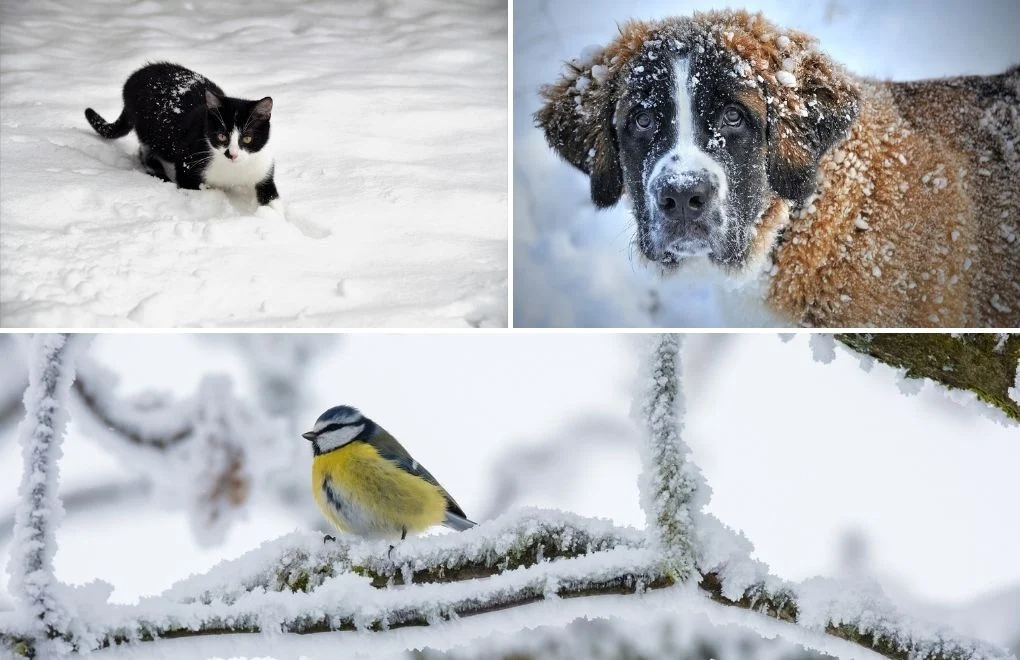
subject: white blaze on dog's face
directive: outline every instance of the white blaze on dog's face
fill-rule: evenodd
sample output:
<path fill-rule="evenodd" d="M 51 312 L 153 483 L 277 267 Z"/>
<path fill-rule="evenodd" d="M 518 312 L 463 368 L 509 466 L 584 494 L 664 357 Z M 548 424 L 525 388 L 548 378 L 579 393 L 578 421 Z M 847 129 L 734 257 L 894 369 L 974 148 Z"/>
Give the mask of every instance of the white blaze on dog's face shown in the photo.
<path fill-rule="evenodd" d="M 713 253 L 709 234 L 724 227 L 726 220 L 727 173 L 717 160 L 698 144 L 696 118 L 691 91 L 690 60 L 686 57 L 678 57 L 673 68 L 674 114 L 672 121 L 674 137 L 671 148 L 656 160 L 649 171 L 643 172 L 643 184 L 648 220 L 641 235 L 642 253 L 658 262 L 664 258 L 679 259 L 690 256 L 701 256 Z"/>
<path fill-rule="evenodd" d="M 744 266 L 754 229 L 768 203 L 765 163 L 766 118 L 754 111 L 761 106 L 750 89 L 741 89 L 738 82 L 716 70 L 709 58 L 682 51 L 667 58 L 638 58 L 632 68 L 626 92 L 616 106 L 616 122 L 624 184 L 632 199 L 637 223 L 637 242 L 643 257 L 666 268 L 673 268 L 689 257 L 704 256 L 722 265 L 737 268 Z"/>

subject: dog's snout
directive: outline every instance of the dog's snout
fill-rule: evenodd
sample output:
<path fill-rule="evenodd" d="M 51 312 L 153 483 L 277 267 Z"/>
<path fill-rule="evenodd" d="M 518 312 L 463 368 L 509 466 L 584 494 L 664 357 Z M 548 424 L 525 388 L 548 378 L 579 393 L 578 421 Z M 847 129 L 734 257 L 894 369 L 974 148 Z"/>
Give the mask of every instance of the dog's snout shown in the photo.
<path fill-rule="evenodd" d="M 715 198 L 716 188 L 708 174 L 704 173 L 692 178 L 686 178 L 681 181 L 669 181 L 660 187 L 657 193 L 656 199 L 659 209 L 666 218 L 671 221 L 693 221 L 699 219 L 705 210 L 710 207 Z"/>

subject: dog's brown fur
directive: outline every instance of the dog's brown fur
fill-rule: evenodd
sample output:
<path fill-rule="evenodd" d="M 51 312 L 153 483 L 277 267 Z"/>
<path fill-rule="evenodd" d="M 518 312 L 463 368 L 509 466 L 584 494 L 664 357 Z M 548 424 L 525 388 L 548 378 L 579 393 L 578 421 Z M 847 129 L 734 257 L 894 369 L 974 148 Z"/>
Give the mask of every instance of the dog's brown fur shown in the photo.
<path fill-rule="evenodd" d="M 547 103 L 535 116 L 553 148 L 592 177 L 592 198 L 600 207 L 614 203 L 624 183 L 614 179 L 613 110 L 635 59 L 651 40 L 676 39 L 727 49 L 768 115 L 770 181 L 818 182 L 814 195 L 801 202 L 782 185 L 774 185 L 752 246 L 752 257 L 772 256 L 769 304 L 797 324 L 842 327 L 1020 327 L 1020 67 L 997 76 L 956 78 L 908 83 L 880 82 L 852 76 L 816 50 L 812 37 L 792 30 L 781 30 L 759 15 L 725 11 L 648 23 L 633 22 L 621 27 L 621 35 L 588 62 L 575 62 L 560 81 L 542 90 Z M 796 76 L 796 86 L 780 85 L 776 74 L 785 68 Z M 829 131 L 837 145 L 828 151 L 823 131 Z"/>

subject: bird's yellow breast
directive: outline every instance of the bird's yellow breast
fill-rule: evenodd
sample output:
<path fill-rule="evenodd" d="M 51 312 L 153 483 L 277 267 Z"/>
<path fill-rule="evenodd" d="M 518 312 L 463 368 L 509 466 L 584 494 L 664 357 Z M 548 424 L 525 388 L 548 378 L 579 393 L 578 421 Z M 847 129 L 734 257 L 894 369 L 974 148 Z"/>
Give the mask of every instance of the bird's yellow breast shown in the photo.
<path fill-rule="evenodd" d="M 355 441 L 341 448 L 315 457 L 312 464 L 312 490 L 317 503 L 324 514 L 339 529 L 364 536 L 399 536 L 404 527 L 410 532 L 420 532 L 443 521 L 446 513 L 446 499 L 439 488 L 423 479 L 407 473 L 390 461 L 381 457 L 374 447 L 363 442 Z M 328 481 L 335 498 L 333 502 L 327 496 L 324 486 Z"/>

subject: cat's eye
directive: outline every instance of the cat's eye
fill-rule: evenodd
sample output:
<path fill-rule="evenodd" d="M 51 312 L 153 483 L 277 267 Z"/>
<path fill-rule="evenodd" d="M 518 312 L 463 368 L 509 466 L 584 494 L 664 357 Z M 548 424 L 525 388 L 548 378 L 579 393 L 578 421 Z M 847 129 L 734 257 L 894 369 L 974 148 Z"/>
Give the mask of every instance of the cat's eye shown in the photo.
<path fill-rule="evenodd" d="M 223 133 L 219 133 L 218 135 L 217 133 L 217 140 L 221 142 L 225 142 L 227 140 L 227 136 Z"/>
<path fill-rule="evenodd" d="M 242 143 L 248 144 L 252 142 L 252 137 L 250 136 L 244 136 L 242 140 L 244 142 Z"/>
<path fill-rule="evenodd" d="M 743 124 L 744 116 L 740 109 L 735 106 L 729 106 L 724 111 L 722 115 L 722 121 L 725 126 L 732 127 L 738 127 Z"/>
<path fill-rule="evenodd" d="M 642 111 L 635 114 L 632 120 L 637 131 L 644 132 L 654 129 L 655 125 L 655 120 L 653 115 L 646 111 Z"/>

